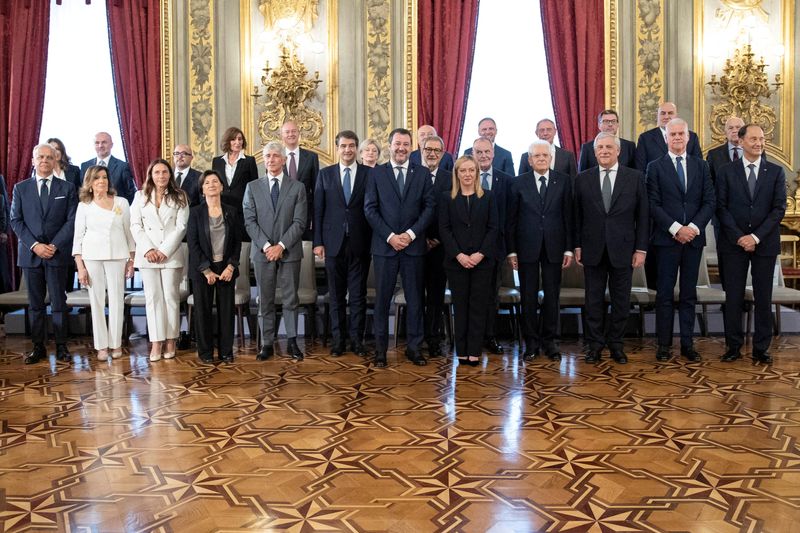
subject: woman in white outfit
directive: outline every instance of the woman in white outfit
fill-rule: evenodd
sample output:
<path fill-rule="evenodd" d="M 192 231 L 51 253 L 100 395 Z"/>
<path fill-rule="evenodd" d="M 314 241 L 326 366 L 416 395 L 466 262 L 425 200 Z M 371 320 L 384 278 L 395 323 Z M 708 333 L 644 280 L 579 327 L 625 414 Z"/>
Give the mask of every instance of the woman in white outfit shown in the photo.
<path fill-rule="evenodd" d="M 163 357 L 169 359 L 175 356 L 176 341 L 180 327 L 180 303 L 179 286 L 182 279 L 185 258 L 181 247 L 189 214 L 188 200 L 184 192 L 177 186 L 171 166 L 164 159 L 156 159 L 149 165 L 143 189 L 137 192 L 131 206 L 131 230 L 136 243 L 135 266 L 139 269 L 144 287 L 148 333 L 151 344 L 150 361 L 157 361 Z"/>
<path fill-rule="evenodd" d="M 83 185 L 79 191 L 80 202 L 76 211 L 75 228 L 72 253 L 76 264 L 79 282 L 88 288 L 91 310 L 94 345 L 99 361 L 108 360 L 110 348 L 112 359 L 122 357 L 121 345 L 123 320 L 125 279 L 132 277 L 135 242 L 130 230 L 130 212 L 127 200 L 117 196 L 109 181 L 107 167 L 93 166 L 86 170 Z M 108 295 L 108 325 L 105 318 L 106 291 Z"/>

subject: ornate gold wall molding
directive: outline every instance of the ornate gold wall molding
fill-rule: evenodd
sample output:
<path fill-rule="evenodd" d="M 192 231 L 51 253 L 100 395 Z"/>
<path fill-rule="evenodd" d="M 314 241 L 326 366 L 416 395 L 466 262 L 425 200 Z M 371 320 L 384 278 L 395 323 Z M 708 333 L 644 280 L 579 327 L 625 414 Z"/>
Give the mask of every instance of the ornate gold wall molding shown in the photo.
<path fill-rule="evenodd" d="M 162 1 L 160 17 L 161 49 L 161 107 L 162 157 L 169 159 L 169 155 L 173 148 L 173 118 L 174 101 L 172 73 L 173 48 L 172 35 L 173 22 L 171 1 Z"/>
<path fill-rule="evenodd" d="M 189 73 L 190 141 L 194 154 L 193 166 L 197 168 L 210 168 L 216 147 L 214 141 L 216 129 L 215 72 L 214 19 L 214 0 L 189 0 Z"/>
<path fill-rule="evenodd" d="M 639 133 L 655 125 L 655 118 L 659 103 L 664 99 L 665 46 L 664 31 L 664 0 L 636 0 L 636 86 L 637 122 L 640 127 Z"/>
<path fill-rule="evenodd" d="M 386 154 L 386 140 L 392 128 L 393 119 L 392 106 L 392 60 L 391 55 L 392 49 L 391 2 L 366 1 L 365 5 L 366 9 L 366 52 L 365 63 L 367 67 L 367 97 L 366 101 L 367 117 L 367 137 L 378 139 Z"/>
<path fill-rule="evenodd" d="M 618 6 L 618 0 L 605 0 L 604 5 L 605 30 L 604 37 L 605 73 L 605 108 L 618 110 L 617 102 L 619 91 L 619 75 L 618 71 L 619 59 L 619 40 L 618 29 L 619 25 Z"/>
<path fill-rule="evenodd" d="M 405 97 L 404 102 L 406 127 L 416 132 L 418 125 L 417 103 L 418 104 L 417 88 L 418 72 L 417 67 L 418 63 L 417 59 L 418 55 L 417 20 L 417 0 L 405 0 L 405 44 L 404 49 L 405 63 L 404 61 Z"/>

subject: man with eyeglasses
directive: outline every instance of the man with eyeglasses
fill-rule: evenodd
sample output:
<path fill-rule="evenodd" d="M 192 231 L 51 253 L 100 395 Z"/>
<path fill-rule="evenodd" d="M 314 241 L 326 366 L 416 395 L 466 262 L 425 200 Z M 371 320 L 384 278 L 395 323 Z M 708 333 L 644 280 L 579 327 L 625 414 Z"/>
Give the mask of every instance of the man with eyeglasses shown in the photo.
<path fill-rule="evenodd" d="M 185 144 L 179 144 L 174 147 L 173 155 L 175 178 L 178 185 L 188 196 L 190 207 L 197 206 L 200 202 L 200 193 L 198 183 L 200 175 L 199 171 L 191 167 L 193 156 L 191 147 Z"/>
<path fill-rule="evenodd" d="M 423 165 L 423 157 L 421 153 L 424 140 L 429 137 L 438 136 L 438 134 L 434 127 L 429 125 L 421 125 L 417 131 L 417 144 L 418 148 L 409 155 L 410 162 L 419 165 Z M 443 151 L 440 158 L 439 157 L 438 167 L 451 172 L 454 166 L 454 161 L 453 157 L 449 152 Z"/>
<path fill-rule="evenodd" d="M 635 168 L 635 155 L 636 145 L 631 141 L 618 137 L 619 123 L 619 117 L 616 111 L 612 109 L 605 109 L 598 114 L 598 128 L 601 133 L 609 133 L 619 138 L 619 156 L 617 161 L 619 165 L 631 168 Z M 578 168 L 579 173 L 599 165 L 595 155 L 595 138 L 581 145 Z"/>

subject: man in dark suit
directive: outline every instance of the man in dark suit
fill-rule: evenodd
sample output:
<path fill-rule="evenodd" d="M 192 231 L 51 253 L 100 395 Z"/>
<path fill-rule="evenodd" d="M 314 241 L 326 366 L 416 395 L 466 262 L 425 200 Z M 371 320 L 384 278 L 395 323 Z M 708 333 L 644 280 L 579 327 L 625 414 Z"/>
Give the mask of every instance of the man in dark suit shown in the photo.
<path fill-rule="evenodd" d="M 657 122 L 658 126 L 646 131 L 639 136 L 637 144 L 635 157 L 637 170 L 646 171 L 648 164 L 652 161 L 661 158 L 668 152 L 666 126 L 669 121 L 677 117 L 677 108 L 673 102 L 664 102 L 657 109 Z M 695 157 L 702 158 L 702 153 L 697 135 L 690 130 L 686 150 L 688 155 Z"/>
<path fill-rule="evenodd" d="M 284 171 L 290 178 L 301 182 L 305 185 L 308 209 L 306 227 L 302 239 L 308 241 L 313 241 L 314 199 L 315 183 L 319 170 L 319 159 L 317 153 L 299 147 L 300 137 L 300 129 L 294 121 L 288 120 L 282 125 L 280 130 L 281 140 L 285 147 L 287 159 Z"/>
<path fill-rule="evenodd" d="M 375 265 L 376 293 L 374 324 L 376 346 L 375 367 L 385 367 L 388 342 L 388 317 L 398 273 L 401 277 L 407 306 L 406 320 L 408 336 L 406 357 L 418 366 L 428 364 L 419 350 L 423 335 L 423 257 L 427 250 L 426 231 L 433 221 L 435 201 L 429 169 L 409 163 L 408 156 L 411 150 L 411 133 L 402 127 L 390 132 L 389 141 L 390 162 L 375 167 L 369 172 L 364 206 L 366 217 L 373 230 L 371 249 Z"/>
<path fill-rule="evenodd" d="M 113 146 L 113 142 L 111 136 L 105 132 L 100 132 L 95 135 L 94 145 L 97 157 L 86 161 L 81 164 L 81 182 L 82 182 L 86 171 L 90 166 L 99 165 L 107 167 L 111 184 L 117 192 L 119 196 L 127 199 L 129 203 L 132 202 L 137 188 L 128 163 L 120 160 L 111 155 L 111 150 Z"/>
<path fill-rule="evenodd" d="M 619 117 L 616 111 L 612 109 L 605 109 L 598 114 L 598 128 L 600 132 L 607 133 L 617 136 L 619 127 Z M 594 140 L 590 140 L 581 146 L 578 164 L 578 171 L 581 172 L 599 165 L 598 164 L 595 154 Z M 635 168 L 635 153 L 636 145 L 631 141 L 624 139 L 618 137 L 620 142 L 620 150 L 618 162 L 622 167 Z"/>
<path fill-rule="evenodd" d="M 495 139 L 497 132 L 496 122 L 490 117 L 484 117 L 479 123 L 479 137 L 483 137 L 489 139 L 493 143 L 494 159 L 493 164 L 495 168 L 508 175 L 515 176 L 512 154 L 506 149 L 496 144 Z M 467 148 L 463 155 L 472 155 L 474 148 Z"/>
<path fill-rule="evenodd" d="M 436 131 L 431 125 L 423 125 L 418 128 L 417 133 L 417 149 L 411 152 L 409 159 L 412 163 L 419 165 L 424 165 L 423 160 L 423 155 L 421 152 L 424 140 L 428 137 L 438 136 Z M 454 164 L 453 156 L 449 152 L 444 151 L 441 156 L 437 167 L 449 172 L 452 172 Z"/>
<path fill-rule="evenodd" d="M 573 213 L 571 176 L 550 170 L 550 147 L 547 141 L 539 140 L 531 144 L 529 162 L 533 170 L 516 178 L 511 186 L 508 202 L 507 225 L 507 242 L 508 260 L 512 268 L 519 271 L 525 343 L 524 360 L 531 361 L 542 349 L 553 362 L 561 358 L 556 342 L 559 313 L 561 270 L 568 267 L 573 259 Z M 541 318 L 537 320 L 538 297 L 540 274 L 544 296 L 541 305 Z"/>
<path fill-rule="evenodd" d="M 339 162 L 322 169 L 317 177 L 315 193 L 314 254 L 324 260 L 329 292 L 331 328 L 333 339 L 330 355 L 337 357 L 345 352 L 345 338 L 349 330 L 351 351 L 361 356 L 368 355 L 363 344 L 366 310 L 366 284 L 370 261 L 371 230 L 364 213 L 364 198 L 368 167 L 357 163 L 356 158 L 359 140 L 354 132 L 347 130 L 338 133 L 335 139 Z M 347 329 L 347 304 L 346 297 L 349 293 L 350 323 Z"/>
<path fill-rule="evenodd" d="M 41 144 L 33 150 L 35 176 L 17 183 L 14 188 L 11 209 L 11 225 L 18 239 L 18 266 L 22 268 L 27 281 L 33 350 L 24 360 L 25 364 L 34 364 L 48 355 L 45 346 L 47 340 L 46 297 L 48 293 L 52 312 L 52 322 L 56 345 L 56 358 L 61 361 L 69 361 L 71 357 L 66 344 L 68 333 L 66 294 L 66 280 L 67 266 L 73 260 L 71 256 L 75 214 L 77 207 L 77 196 L 73 184 L 53 177 L 55 152 L 48 144 Z"/>
<path fill-rule="evenodd" d="M 550 168 L 554 171 L 574 177 L 577 173 L 577 169 L 575 159 L 575 155 L 570 151 L 566 150 L 554 145 L 554 139 L 557 132 L 557 129 L 553 121 L 549 119 L 542 119 L 537 123 L 536 130 L 536 134 L 538 139 L 546 141 L 549 145 L 551 159 Z M 529 154 L 523 153 L 520 158 L 520 175 L 532 170 L 529 161 Z"/>
<path fill-rule="evenodd" d="M 430 357 L 438 357 L 442 355 L 440 343 L 442 339 L 444 299 L 447 280 L 444 268 L 444 250 L 439 235 L 438 205 L 441 196 L 450 192 L 452 188 L 452 173 L 442 167 L 444 151 L 444 141 L 436 135 L 432 135 L 423 139 L 421 146 L 425 165 L 431 173 L 431 181 L 436 202 L 434 206 L 434 214 L 426 233 L 427 245 L 427 250 L 424 261 L 424 335 Z"/>
<path fill-rule="evenodd" d="M 175 178 L 178 185 L 187 195 L 190 207 L 199 205 L 201 198 L 200 189 L 198 183 L 200 175 L 199 171 L 190 167 L 194 156 L 191 147 L 185 144 L 179 144 L 174 147 L 173 155 Z"/>
<path fill-rule="evenodd" d="M 8 231 L 10 227 L 10 207 L 7 193 L 5 177 L 0 173 L 0 293 L 2 293 L 14 290 L 11 279 L 10 248 Z"/>
<path fill-rule="evenodd" d="M 495 259 L 495 264 L 492 271 L 492 291 L 490 291 L 490 302 L 487 309 L 484 346 L 490 353 L 503 354 L 503 347 L 496 339 L 496 317 L 499 304 L 498 295 L 502 279 L 501 273 L 506 256 L 505 229 L 508 191 L 513 177 L 508 175 L 493 167 L 494 153 L 494 148 L 490 140 L 484 137 L 480 137 L 473 142 L 473 154 L 478 162 L 478 177 L 484 190 L 491 190 L 498 213 L 499 227 L 498 231 L 499 237 L 491 258 Z"/>
<path fill-rule="evenodd" d="M 649 238 L 649 207 L 646 186 L 642 173 L 619 164 L 620 139 L 610 132 L 601 132 L 594 141 L 596 161 L 600 164 L 578 175 L 575 184 L 575 260 L 584 266 L 585 286 L 586 339 L 590 348 L 585 358 L 587 363 L 595 363 L 600 360 L 603 347 L 608 346 L 613 360 L 620 364 L 628 363 L 623 348 L 623 336 L 630 308 L 630 294 L 633 269 L 643 266 Z M 605 292 L 608 284 L 611 306 L 611 319 L 604 333 L 603 320 L 606 311 Z"/>
<path fill-rule="evenodd" d="M 743 157 L 722 167 L 717 176 L 717 215 L 721 226 L 717 252 L 724 257 L 726 297 L 724 318 L 727 349 L 721 361 L 733 361 L 741 357 L 740 350 L 745 341 L 741 321 L 748 266 L 751 270 L 755 312 L 755 323 L 752 356 L 755 363 L 769 364 L 773 360 L 768 351 L 772 336 L 771 302 L 774 270 L 777 256 L 780 252 L 780 222 L 785 214 L 786 200 L 785 176 L 783 168 L 764 159 L 763 154 L 765 139 L 762 128 L 753 123 L 739 129 L 739 144 L 743 152 Z"/>
<path fill-rule="evenodd" d="M 707 163 L 701 158 L 686 154 L 689 136 L 688 123 L 676 117 L 667 123 L 668 154 L 650 163 L 647 168 L 647 180 L 653 229 L 652 245 L 657 249 L 656 255 L 658 271 L 656 305 L 656 322 L 658 349 L 656 355 L 658 361 L 666 361 L 671 357 L 670 350 L 672 339 L 674 315 L 673 301 L 675 285 L 680 272 L 680 287 L 678 307 L 680 331 L 681 354 L 693 362 L 701 360 L 700 354 L 693 347 L 697 279 L 705 240 L 705 228 L 712 216 L 715 208 L 715 196 Z"/>

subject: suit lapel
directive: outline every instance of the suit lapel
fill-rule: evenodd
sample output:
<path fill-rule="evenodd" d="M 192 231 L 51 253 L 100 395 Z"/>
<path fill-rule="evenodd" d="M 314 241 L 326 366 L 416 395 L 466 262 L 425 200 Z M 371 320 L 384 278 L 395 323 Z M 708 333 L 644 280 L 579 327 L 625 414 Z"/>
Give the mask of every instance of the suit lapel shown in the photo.
<path fill-rule="evenodd" d="M 363 195 L 363 190 L 365 186 L 366 175 L 366 171 L 359 166 L 357 166 L 353 184 L 352 191 L 350 199 L 350 204 L 353 204 L 357 199 L 357 195 Z"/>
<path fill-rule="evenodd" d="M 544 209 L 548 209 L 552 202 L 555 195 L 555 189 L 560 187 L 560 180 L 554 176 L 551 171 L 549 178 L 547 182 L 547 187 L 545 195 L 544 204 Z"/>
<path fill-rule="evenodd" d="M 617 174 L 614 185 L 612 191 L 612 195 L 609 213 L 613 208 L 620 195 L 627 184 L 627 177 L 625 173 L 621 172 L 621 166 L 618 166 Z"/>
<path fill-rule="evenodd" d="M 399 200 L 402 201 L 403 197 L 401 193 L 395 176 L 393 167 L 390 161 L 385 164 L 385 168 L 388 170 L 387 175 L 391 186 L 395 192 Z M 406 187 L 408 181 L 406 176 Z"/>
<path fill-rule="evenodd" d="M 208 246 L 208 250 L 211 250 L 212 246 L 211 244 L 210 229 L 210 217 L 206 208 L 201 211 L 201 216 L 203 221 L 202 226 L 204 233 L 205 237 L 205 241 Z"/>
<path fill-rule="evenodd" d="M 674 186 L 677 188 L 679 193 L 683 196 L 685 195 L 679 176 L 676 169 L 676 165 L 673 161 L 669 154 L 665 156 L 665 161 L 670 169 L 671 175 L 673 179 Z M 687 174 L 688 172 L 688 163 L 687 165 Z"/>
<path fill-rule="evenodd" d="M 764 186 L 764 182 L 768 177 L 767 167 L 765 162 L 762 157 L 757 176 L 756 184 L 752 200 L 757 196 Z"/>
<path fill-rule="evenodd" d="M 279 191 L 279 197 L 274 211 L 274 215 L 277 216 L 277 215 L 285 201 L 286 196 L 288 195 L 288 191 L 291 185 L 290 186 L 291 179 L 288 175 L 284 174 L 283 178 L 281 181 Z M 271 204 L 271 199 L 269 203 Z"/>
<path fill-rule="evenodd" d="M 602 188 L 600 182 L 601 171 L 600 167 L 597 167 L 596 173 L 594 170 L 589 176 L 590 182 L 589 186 L 591 193 L 591 197 L 597 206 L 600 213 L 605 213 L 605 208 L 602 197 Z M 617 173 L 617 185 L 619 185 L 619 170 Z M 612 196 L 612 204 L 613 202 L 613 194 Z"/>

